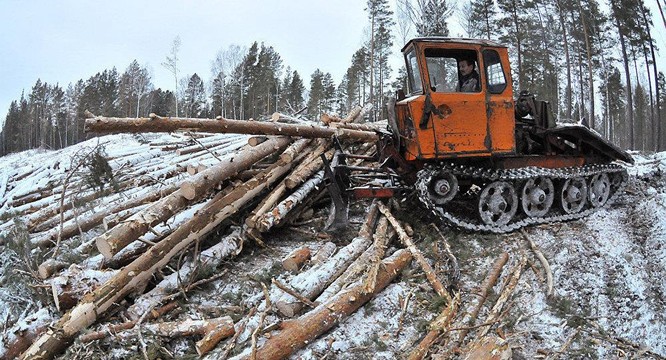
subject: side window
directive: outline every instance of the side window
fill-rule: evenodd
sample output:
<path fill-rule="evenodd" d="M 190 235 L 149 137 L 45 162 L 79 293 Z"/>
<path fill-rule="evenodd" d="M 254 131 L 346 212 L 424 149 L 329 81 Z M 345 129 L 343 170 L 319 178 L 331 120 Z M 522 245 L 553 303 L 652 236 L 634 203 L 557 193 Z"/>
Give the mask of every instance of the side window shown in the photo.
<path fill-rule="evenodd" d="M 493 94 L 500 94 L 506 89 L 507 85 L 505 74 L 500 59 L 499 54 L 494 50 L 483 50 L 483 56 L 485 68 L 485 72 L 488 85 L 488 91 Z"/>
<path fill-rule="evenodd" d="M 409 90 L 409 94 L 419 94 L 423 93 L 421 77 L 419 70 L 417 58 L 413 48 L 406 56 L 408 68 Z"/>

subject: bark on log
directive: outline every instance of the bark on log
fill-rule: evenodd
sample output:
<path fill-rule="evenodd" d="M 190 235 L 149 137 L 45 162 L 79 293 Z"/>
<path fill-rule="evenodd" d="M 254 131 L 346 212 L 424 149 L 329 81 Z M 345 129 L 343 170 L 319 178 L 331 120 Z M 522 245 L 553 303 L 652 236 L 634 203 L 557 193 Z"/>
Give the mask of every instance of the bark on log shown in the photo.
<path fill-rule="evenodd" d="M 65 271 L 58 276 L 49 281 L 56 307 L 60 311 L 65 311 L 75 306 L 84 295 L 94 290 L 117 274 L 117 270 L 96 270 L 84 269 L 76 265 L 72 265 Z"/>
<path fill-rule="evenodd" d="M 399 223 L 391 213 L 387 206 L 378 201 L 378 207 L 380 211 L 389 221 L 397 233 L 400 239 L 408 248 L 425 273 L 426 277 L 433 287 L 436 293 L 450 303 L 452 299 L 441 283 L 438 279 L 434 271 L 428 262 L 424 257 Z"/>
<path fill-rule="evenodd" d="M 235 213 L 255 197 L 259 193 L 288 171 L 288 166 L 276 164 L 260 176 L 236 188 L 221 200 L 213 203 L 201 210 L 197 217 L 184 224 L 163 240 L 156 244 L 136 260 L 122 269 L 118 275 L 108 281 L 95 291 L 86 295 L 77 306 L 69 311 L 44 334 L 22 355 L 21 359 L 50 359 L 62 350 L 76 334 L 96 321 L 97 317 L 105 313 L 110 307 L 135 289 L 143 287 L 156 271 L 164 266 L 177 254 L 197 239 L 213 230 L 219 223 Z"/>
<path fill-rule="evenodd" d="M 489 313 L 484 323 L 490 323 L 495 322 L 498 320 L 504 305 L 508 300 L 517 285 L 523 270 L 527 262 L 527 258 L 524 253 L 512 270 L 510 276 L 505 283 L 501 293 L 495 304 Z M 490 329 L 490 324 L 479 328 L 477 335 L 477 339 L 484 337 Z"/>
<path fill-rule="evenodd" d="M 462 320 L 460 323 L 463 330 L 460 331 L 455 342 L 455 347 L 461 347 L 469 330 L 468 328 L 473 326 L 481 309 L 485 302 L 489 293 L 495 285 L 501 274 L 503 268 L 507 262 L 509 257 L 508 253 L 504 252 L 495 261 L 487 275 L 481 284 L 478 293 L 474 293 L 468 307 L 468 311 L 466 311 Z"/>
<path fill-rule="evenodd" d="M 180 337 L 200 335 L 205 335 L 217 329 L 223 329 L 222 333 L 228 336 L 233 335 L 234 331 L 233 320 L 228 316 L 210 319 L 198 320 L 189 319 L 180 321 L 159 322 L 155 323 L 141 324 L 140 329 L 141 333 L 167 337 Z M 131 339 L 136 337 L 136 329 L 132 329 L 122 330 L 113 336 L 117 338 L 124 339 Z"/>
<path fill-rule="evenodd" d="M 362 237 L 357 237 L 348 245 L 343 248 L 326 262 L 319 266 L 311 269 L 296 276 L 290 283 L 290 287 L 303 296 L 312 300 L 317 296 L 331 283 L 346 270 L 351 263 L 367 249 L 370 244 L 370 240 Z M 285 294 L 274 302 L 276 307 L 284 316 L 293 317 L 303 308 L 303 304 L 291 295 Z"/>
<path fill-rule="evenodd" d="M 274 209 L 259 216 L 255 223 L 254 227 L 261 232 L 266 232 L 283 221 L 288 213 L 304 200 L 323 183 L 324 175 L 323 171 L 321 171 L 306 182 L 298 189 L 274 207 Z"/>
<path fill-rule="evenodd" d="M 510 345 L 507 341 L 496 336 L 486 336 L 471 344 L 470 348 L 466 353 L 461 355 L 463 360 L 474 360 L 478 359 L 495 360 L 508 360 L 512 359 L 512 350 Z"/>
<path fill-rule="evenodd" d="M 274 113 L 273 113 L 271 117 L 271 121 L 276 122 L 286 123 L 299 124 L 306 124 L 309 122 L 308 121 L 294 117 L 276 112 Z"/>
<path fill-rule="evenodd" d="M 312 267 L 307 271 L 296 276 L 289 284 L 292 288 L 303 296 L 311 300 L 323 292 L 325 288 L 338 278 L 368 247 L 371 241 L 370 231 L 374 225 L 377 214 L 376 206 L 373 206 L 368 213 L 366 220 L 360 231 L 358 236 L 327 261 L 316 267 Z M 288 317 L 293 317 L 303 308 L 303 304 L 294 297 L 290 295 L 285 294 L 273 302 L 278 310 L 284 315 Z"/>
<path fill-rule="evenodd" d="M 147 209 L 115 227 L 106 233 L 99 236 L 96 241 L 99 251 L 108 259 L 146 232 L 152 226 L 169 218 L 185 206 L 190 203 L 189 198 L 196 199 L 218 183 L 236 174 L 271 153 L 287 146 L 289 142 L 289 138 L 275 138 L 257 147 L 249 149 L 235 158 L 236 161 L 225 161 L 197 175 L 190 182 L 192 190 L 186 195 L 182 188 L 154 204 Z"/>
<path fill-rule="evenodd" d="M 12 360 L 17 358 L 22 353 L 36 340 L 39 335 L 45 331 L 52 320 L 52 316 L 47 308 L 44 307 L 28 317 L 19 321 L 3 333 L 4 341 L 4 346 L 0 346 L 0 360 Z"/>
<path fill-rule="evenodd" d="M 310 248 L 306 246 L 303 246 L 296 249 L 290 253 L 282 260 L 282 264 L 283 268 L 289 271 L 294 272 L 298 271 L 311 257 L 311 252 Z"/>
<path fill-rule="evenodd" d="M 318 265 L 324 262 L 334 254 L 338 246 L 332 242 L 326 242 L 317 250 L 314 256 L 312 256 L 311 261 L 312 266 Z"/>
<path fill-rule="evenodd" d="M 235 328 L 233 322 L 229 325 L 228 323 L 222 323 L 218 324 L 215 328 L 211 330 L 200 340 L 196 342 L 195 347 L 199 356 L 203 356 L 211 350 L 222 340 L 226 338 L 235 334 Z"/>
<path fill-rule="evenodd" d="M 256 358 L 268 360 L 285 358 L 303 347 L 322 334 L 338 324 L 368 301 L 389 284 L 411 261 L 411 254 L 405 250 L 399 250 L 383 262 L 377 278 L 377 287 L 375 293 L 367 293 L 361 283 L 343 292 L 294 321 L 282 322 L 282 331 L 271 337 L 256 351 Z M 243 359 L 248 359 L 247 354 Z"/>
<path fill-rule="evenodd" d="M 411 360 L 419 360 L 424 359 L 430 348 L 442 334 L 448 331 L 456 315 L 460 304 L 460 294 L 458 291 L 451 300 L 446 307 L 430 325 L 430 330 L 424 338 L 412 351 L 408 359 Z"/>
<path fill-rule="evenodd" d="M 81 342 L 85 343 L 106 338 L 108 336 L 116 333 L 123 330 L 127 330 L 132 328 L 136 325 L 137 321 L 129 321 L 124 323 L 116 324 L 110 324 L 102 327 L 102 329 L 97 331 L 91 332 L 80 336 L 79 338 Z M 158 318 L 163 315 L 173 310 L 178 306 L 178 302 L 172 302 L 164 306 L 159 309 L 152 311 L 149 316 L 147 316 L 145 320 L 152 320 Z"/>
<path fill-rule="evenodd" d="M 336 136 L 340 139 L 373 142 L 378 141 L 378 135 L 372 132 L 343 129 L 335 129 L 321 126 L 238 120 L 224 119 L 168 118 L 163 117 L 147 118 L 126 118 L 96 117 L 85 120 L 86 131 L 99 133 L 120 132 L 136 133 L 147 132 L 171 132 L 179 130 L 186 130 L 216 133 L 227 133 L 261 135 L 280 135 L 313 138 L 331 138 Z"/>
<path fill-rule="evenodd" d="M 200 197 L 205 194 L 208 190 L 222 181 L 231 177 L 248 168 L 253 164 L 263 158 L 273 153 L 278 152 L 285 148 L 289 144 L 290 138 L 279 137 L 268 140 L 260 145 L 246 150 L 237 156 L 225 159 L 215 166 L 200 173 L 182 184 L 180 188 L 180 194 L 188 200 L 192 200 Z"/>
<path fill-rule="evenodd" d="M 135 300 L 134 304 L 129 307 L 127 311 L 129 318 L 136 320 L 140 318 L 145 312 L 157 307 L 167 296 L 177 291 L 180 286 L 187 286 L 187 283 L 181 285 L 181 281 L 187 281 L 193 275 L 195 270 L 206 273 L 215 269 L 224 261 L 226 261 L 229 257 L 237 255 L 242 249 L 242 238 L 240 235 L 240 229 L 236 228 L 231 234 L 222 238 L 219 243 L 201 252 L 199 259 L 197 261 L 201 263 L 191 262 L 184 265 L 175 272 L 165 277 L 152 289 Z M 196 278 L 191 281 L 198 280 Z"/>

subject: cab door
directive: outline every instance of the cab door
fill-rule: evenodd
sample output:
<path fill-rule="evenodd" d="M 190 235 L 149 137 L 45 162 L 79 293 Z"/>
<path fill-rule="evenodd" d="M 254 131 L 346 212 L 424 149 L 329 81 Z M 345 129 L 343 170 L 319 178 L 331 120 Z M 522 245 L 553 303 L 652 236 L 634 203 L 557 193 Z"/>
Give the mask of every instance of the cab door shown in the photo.
<path fill-rule="evenodd" d="M 489 148 L 493 154 L 515 153 L 515 129 L 514 106 L 509 63 L 508 58 L 508 53 L 506 48 L 487 48 L 482 50 L 484 74 L 486 85 L 488 127 L 490 145 Z"/>
<path fill-rule="evenodd" d="M 432 106 L 429 120 L 424 131 L 432 131 L 434 140 L 432 157 L 443 158 L 463 156 L 481 156 L 490 154 L 490 148 L 488 140 L 488 126 L 486 108 L 485 88 L 480 71 L 479 53 L 474 46 L 462 46 L 458 44 L 455 49 L 426 48 L 424 52 L 428 75 L 430 95 Z M 462 59 L 473 62 L 479 87 L 470 92 L 461 92 L 459 88 L 460 74 L 458 70 L 458 64 Z"/>

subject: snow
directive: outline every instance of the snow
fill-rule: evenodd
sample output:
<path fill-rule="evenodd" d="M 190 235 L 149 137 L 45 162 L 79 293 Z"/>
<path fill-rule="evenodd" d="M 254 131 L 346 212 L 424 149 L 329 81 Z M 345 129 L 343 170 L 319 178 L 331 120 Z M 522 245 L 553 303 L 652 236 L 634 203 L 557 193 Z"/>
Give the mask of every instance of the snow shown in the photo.
<path fill-rule="evenodd" d="M 543 252 L 550 263 L 554 278 L 554 296 L 547 298 L 540 264 L 529 254 L 532 264 L 525 269 L 512 299 L 506 319 L 499 324 L 516 352 L 526 358 L 535 358 L 539 351 L 555 352 L 581 326 L 582 331 L 562 358 L 584 357 L 581 353 L 600 358 L 615 357 L 617 347 L 610 342 L 593 336 L 597 325 L 611 338 L 623 338 L 666 357 L 666 153 L 634 153 L 636 164 L 628 167 L 630 178 L 626 194 L 619 196 L 616 203 L 582 220 L 529 227 L 525 231 Z M 173 151 L 162 151 L 162 146 L 192 146 L 187 136 L 180 134 L 147 134 L 139 135 L 108 135 L 57 151 L 33 150 L 0 158 L 0 226 L 0 231 L 8 232 L 13 223 L 11 214 L 34 205 L 11 206 L 12 201 L 39 188 L 58 182 L 71 171 L 73 157 L 103 143 L 115 174 L 132 178 L 131 169 L 143 169 L 145 176 L 162 177 L 174 167 L 190 164 L 211 164 L 218 161 L 211 156 L 178 155 Z M 430 307 L 436 295 L 413 264 L 411 269 L 364 306 L 331 330 L 295 354 L 292 358 L 317 359 L 323 357 L 392 359 L 408 353 L 424 334 L 425 325 L 439 313 Z M 249 245 L 236 259 L 230 260 L 215 271 L 229 270 L 223 278 L 189 294 L 183 310 L 189 316 L 226 315 L 227 309 L 238 308 L 234 320 L 243 317 L 251 306 L 263 303 L 261 290 L 252 278 L 276 278 L 285 283 L 297 280 L 300 289 L 309 286 L 316 278 L 281 271 L 274 264 L 297 246 L 308 245 L 313 249 L 321 246 L 321 240 L 290 231 L 277 231 L 265 239 L 269 248 L 263 249 Z M 478 322 L 483 320 L 511 266 L 527 247 L 520 233 L 501 235 L 471 234 L 444 228 L 461 265 L 463 307 L 499 253 L 507 250 L 511 258 L 480 315 Z M 8 319 L 7 340 L 19 329 L 46 324 L 58 317 L 51 306 L 32 299 L 19 299 L 7 279 L 11 275 L 8 267 L 0 275 L 0 321 Z M 128 190 L 122 195 L 110 195 L 95 203 L 93 208 L 97 210 L 186 178 L 182 173 L 152 185 Z M 411 223 L 419 233 L 415 236 L 425 254 L 430 243 L 423 239 L 430 220 L 407 209 L 400 218 Z M 201 208 L 202 202 L 154 228 L 157 233 L 177 226 Z M 104 348 L 110 358 L 123 358 L 135 353 L 136 348 L 107 341 Z M 192 355 L 191 341 L 180 340 L 158 343 L 181 356 Z M 85 277 L 102 276 L 94 272 L 103 263 L 101 255 L 94 255 L 80 262 Z M 246 143 L 246 137 L 236 137 L 216 156 L 227 157 Z M 400 301 L 410 292 L 414 294 L 407 308 L 402 331 L 396 335 L 402 309 Z M 15 266 L 24 260 L 2 246 L 1 262 Z M 247 347 L 247 336 L 259 322 L 256 316 L 248 325 L 239 345 Z M 340 250 L 352 241 L 352 235 L 333 238 Z M 217 141 L 221 135 L 199 140 L 205 144 Z M 86 240 L 101 232 L 99 228 L 83 235 Z M 35 213 L 18 216 L 23 221 L 36 217 Z M 271 313 L 264 324 L 279 320 Z M 157 235 L 147 233 L 144 240 L 153 241 Z M 40 201 L 53 204 L 56 195 Z M 1 351 L 7 342 L 0 342 Z"/>

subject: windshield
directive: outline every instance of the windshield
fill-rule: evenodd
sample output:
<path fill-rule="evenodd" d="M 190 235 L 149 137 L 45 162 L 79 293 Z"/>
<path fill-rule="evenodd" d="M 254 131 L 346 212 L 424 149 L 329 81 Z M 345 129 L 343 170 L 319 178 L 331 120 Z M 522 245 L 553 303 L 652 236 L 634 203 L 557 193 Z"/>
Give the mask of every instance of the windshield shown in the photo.
<path fill-rule="evenodd" d="M 419 70 L 417 57 L 413 48 L 406 55 L 408 76 L 409 90 L 409 94 L 422 94 L 423 92 L 421 77 Z"/>

